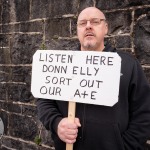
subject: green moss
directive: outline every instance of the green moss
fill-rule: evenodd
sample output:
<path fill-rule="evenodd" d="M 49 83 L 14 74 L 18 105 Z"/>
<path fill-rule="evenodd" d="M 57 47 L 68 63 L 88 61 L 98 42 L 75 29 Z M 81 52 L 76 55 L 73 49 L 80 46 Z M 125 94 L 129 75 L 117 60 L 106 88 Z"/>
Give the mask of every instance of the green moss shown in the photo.
<path fill-rule="evenodd" d="M 41 49 L 44 50 L 46 50 L 47 49 L 45 44 L 43 42 L 41 45 Z"/>
<path fill-rule="evenodd" d="M 37 145 L 41 145 L 42 139 L 37 135 L 34 139 L 34 141 Z"/>

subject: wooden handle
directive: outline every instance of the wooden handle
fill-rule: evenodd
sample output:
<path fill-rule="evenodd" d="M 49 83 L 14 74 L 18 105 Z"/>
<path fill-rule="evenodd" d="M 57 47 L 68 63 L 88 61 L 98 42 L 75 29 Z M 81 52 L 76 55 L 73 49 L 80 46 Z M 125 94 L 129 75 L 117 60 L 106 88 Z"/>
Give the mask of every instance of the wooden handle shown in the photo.
<path fill-rule="evenodd" d="M 73 123 L 75 118 L 76 102 L 73 102 L 69 101 L 68 112 L 68 118 L 71 123 Z M 66 144 L 66 150 L 73 150 L 73 144 Z"/>

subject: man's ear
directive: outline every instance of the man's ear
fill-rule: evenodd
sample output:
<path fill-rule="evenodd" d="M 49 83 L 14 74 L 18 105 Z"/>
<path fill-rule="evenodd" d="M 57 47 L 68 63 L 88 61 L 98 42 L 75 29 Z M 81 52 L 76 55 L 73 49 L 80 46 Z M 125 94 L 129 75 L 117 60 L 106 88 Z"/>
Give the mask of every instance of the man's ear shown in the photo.
<path fill-rule="evenodd" d="M 106 21 L 105 26 L 105 35 L 109 34 L 108 33 L 108 23 Z"/>
<path fill-rule="evenodd" d="M 76 33 L 78 39 L 78 27 L 76 27 Z"/>

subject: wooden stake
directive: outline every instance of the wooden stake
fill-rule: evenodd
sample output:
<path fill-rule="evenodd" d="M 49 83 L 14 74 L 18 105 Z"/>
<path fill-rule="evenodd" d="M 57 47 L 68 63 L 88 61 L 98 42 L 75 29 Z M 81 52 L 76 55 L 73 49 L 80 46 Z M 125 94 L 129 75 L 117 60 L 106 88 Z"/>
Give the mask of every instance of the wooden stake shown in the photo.
<path fill-rule="evenodd" d="M 68 112 L 68 118 L 71 123 L 73 123 L 75 118 L 76 102 L 69 101 Z M 73 150 L 73 144 L 66 144 L 66 150 Z"/>

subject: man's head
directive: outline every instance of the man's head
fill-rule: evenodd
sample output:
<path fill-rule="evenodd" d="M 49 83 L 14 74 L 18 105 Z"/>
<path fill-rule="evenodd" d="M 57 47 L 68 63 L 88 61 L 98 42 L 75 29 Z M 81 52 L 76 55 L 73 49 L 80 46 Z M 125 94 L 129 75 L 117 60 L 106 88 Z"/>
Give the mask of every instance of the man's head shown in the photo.
<path fill-rule="evenodd" d="M 85 9 L 79 14 L 77 22 L 77 35 L 81 45 L 81 50 L 87 50 L 102 51 L 104 48 L 104 36 L 107 34 L 108 30 L 108 26 L 106 22 L 105 21 L 106 19 L 103 13 L 98 9 L 94 7 L 89 7 Z"/>

